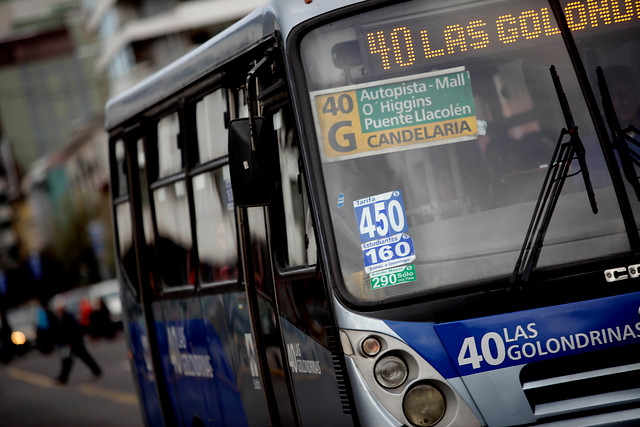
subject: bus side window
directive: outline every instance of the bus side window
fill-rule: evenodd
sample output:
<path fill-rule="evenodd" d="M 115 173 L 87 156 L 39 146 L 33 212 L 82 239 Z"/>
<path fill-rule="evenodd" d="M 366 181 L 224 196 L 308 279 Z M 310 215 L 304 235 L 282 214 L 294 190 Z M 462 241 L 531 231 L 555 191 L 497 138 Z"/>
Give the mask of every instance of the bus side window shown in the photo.
<path fill-rule="evenodd" d="M 155 258 L 157 271 L 161 283 L 165 286 L 172 287 L 195 284 L 195 264 L 192 259 L 192 242 L 187 188 L 185 179 L 178 175 L 169 179 L 164 179 L 152 187 L 152 196 L 155 209 L 156 228 L 157 232 Z M 157 125 L 158 163 L 158 177 L 163 178 L 172 173 L 180 172 L 185 164 L 183 150 L 178 151 L 178 137 L 180 133 L 179 122 L 177 113 L 173 113 L 159 120 Z"/>
<path fill-rule="evenodd" d="M 235 227 L 234 204 L 231 192 L 229 169 L 226 164 L 225 166 L 194 176 L 193 183 L 196 225 L 198 240 L 199 268 L 202 284 L 238 279 L 237 241 Z"/>
<path fill-rule="evenodd" d="M 165 177 L 181 171 L 185 164 L 185 153 L 179 143 L 179 139 L 180 129 L 178 113 L 174 112 L 160 120 L 157 125 L 157 134 L 159 178 Z"/>
<path fill-rule="evenodd" d="M 128 187 L 127 168 L 125 152 L 124 141 L 120 139 L 116 141 L 114 145 L 115 163 L 115 170 L 112 175 L 115 181 L 113 187 L 114 191 L 113 197 L 115 198 L 129 194 Z"/>
<path fill-rule="evenodd" d="M 185 181 L 180 180 L 154 190 L 153 194 L 156 216 L 157 235 L 156 248 L 156 265 L 163 284 L 169 286 L 194 285 L 195 279 L 191 265 L 191 236 L 188 204 Z"/>
<path fill-rule="evenodd" d="M 144 247 L 141 252 L 142 256 L 146 258 L 144 263 L 141 262 L 144 268 L 150 268 L 153 264 L 152 256 L 155 238 L 153 232 L 153 224 L 150 205 L 148 187 L 147 157 L 145 151 L 145 145 L 143 139 L 137 140 L 137 162 L 141 200 L 140 204 L 142 212 L 142 221 L 144 240 Z M 151 287 L 155 289 L 154 275 L 149 272 L 146 273 L 149 274 L 149 282 Z"/>
<path fill-rule="evenodd" d="M 138 282 L 136 258 L 133 242 L 133 231 L 131 218 L 130 201 L 118 203 L 115 207 L 115 212 L 117 229 L 119 261 L 129 283 L 136 289 L 138 289 Z"/>
<path fill-rule="evenodd" d="M 238 260 L 235 211 L 228 165 L 219 166 L 221 162 L 212 162 L 205 172 L 200 172 L 192 178 L 196 233 L 198 241 L 199 271 L 201 284 L 207 284 L 238 279 Z M 227 154 L 228 140 L 227 122 L 228 118 L 227 88 L 219 88 L 196 103 L 195 112 L 199 163 L 204 164 L 212 160 L 219 159 Z"/>
<path fill-rule="evenodd" d="M 131 213 L 131 206 L 129 196 L 127 166 L 125 146 L 123 139 L 118 139 L 113 146 L 114 170 L 112 175 L 114 182 L 113 181 L 114 212 L 117 234 L 117 247 L 120 267 L 123 274 L 130 285 L 136 289 L 138 288 L 138 282 L 136 256 L 133 244 L 134 240 Z"/>
<path fill-rule="evenodd" d="M 139 139 L 137 142 L 137 162 L 141 199 L 142 215 L 145 241 L 148 246 L 153 246 L 153 232 L 151 214 L 148 192 L 147 167 L 145 148 L 143 139 Z"/>
<path fill-rule="evenodd" d="M 196 123 L 199 157 L 200 163 L 204 163 L 210 160 L 224 156 L 228 152 L 226 115 L 227 109 L 226 89 L 221 88 L 206 96 L 196 104 Z"/>
<path fill-rule="evenodd" d="M 273 127 L 276 132 L 279 149 L 279 155 L 284 213 L 284 222 L 286 230 L 286 252 L 283 257 L 284 267 L 305 266 L 315 265 L 317 255 L 314 230 L 312 226 L 310 210 L 304 180 L 299 168 L 299 161 L 300 157 L 298 140 L 291 120 L 292 114 L 286 108 L 282 108 L 273 115 Z"/>

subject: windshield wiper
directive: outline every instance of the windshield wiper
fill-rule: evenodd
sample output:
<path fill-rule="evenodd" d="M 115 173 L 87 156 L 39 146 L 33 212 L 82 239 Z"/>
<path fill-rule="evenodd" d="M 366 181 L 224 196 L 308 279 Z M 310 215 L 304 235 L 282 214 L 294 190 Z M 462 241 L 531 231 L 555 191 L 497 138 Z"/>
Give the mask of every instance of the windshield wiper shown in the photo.
<path fill-rule="evenodd" d="M 593 213 L 597 215 L 598 209 L 585 158 L 585 149 L 578 134 L 578 128 L 575 124 L 567 99 L 554 66 L 550 66 L 550 72 L 567 127 L 562 129 L 546 173 L 525 238 L 522 248 L 510 280 L 511 284 L 517 282 L 522 265 L 524 266 L 520 280 L 527 282 L 538 261 L 546 233 L 561 192 L 567 177 L 582 173 L 586 190 Z M 569 174 L 571 164 L 574 159 L 578 161 L 580 168 L 576 173 Z M 568 141 L 564 141 L 568 135 Z"/>
<path fill-rule="evenodd" d="M 600 66 L 596 69 L 598 80 L 598 84 L 601 95 L 603 108 L 608 126 L 612 135 L 613 147 L 619 154 L 620 161 L 625 177 L 634 190 L 639 201 L 640 201 L 640 178 L 636 173 L 634 165 L 640 167 L 640 143 L 628 134 L 633 133 L 640 135 L 640 131 L 632 124 L 622 129 L 615 110 L 611 96 L 602 68 Z M 635 150 L 629 148 L 635 146 Z"/>

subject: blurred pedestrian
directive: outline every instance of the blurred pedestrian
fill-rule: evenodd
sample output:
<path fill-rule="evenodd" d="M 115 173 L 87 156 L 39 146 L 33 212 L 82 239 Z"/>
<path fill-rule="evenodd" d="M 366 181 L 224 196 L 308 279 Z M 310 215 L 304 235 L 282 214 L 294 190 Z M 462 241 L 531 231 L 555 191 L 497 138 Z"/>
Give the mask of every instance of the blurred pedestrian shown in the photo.
<path fill-rule="evenodd" d="M 6 311 L 0 308 L 0 323 L 1 321 L 0 330 L 0 362 L 7 363 L 13 359 L 14 355 L 14 345 L 11 339 L 12 330 L 7 319 Z"/>
<path fill-rule="evenodd" d="M 51 353 L 60 344 L 59 327 L 59 323 L 57 318 L 53 312 L 47 307 L 46 301 L 41 300 L 38 307 L 36 331 L 36 346 L 42 353 L 47 354 Z"/>
<path fill-rule="evenodd" d="M 101 297 L 98 302 L 98 308 L 92 311 L 90 318 L 90 329 L 92 337 L 101 338 L 113 338 L 116 333 L 116 326 L 111 318 L 111 314 L 106 304 Z"/>
<path fill-rule="evenodd" d="M 61 350 L 62 360 L 61 371 L 58 377 L 59 383 L 66 383 L 68 379 L 73 363 L 75 357 L 80 358 L 89 368 L 95 376 L 100 376 L 102 372 L 101 369 L 93 358 L 88 352 L 85 346 L 83 328 L 78 323 L 72 314 L 68 313 L 64 308 L 59 308 L 60 320 L 59 329 L 61 341 Z"/>
<path fill-rule="evenodd" d="M 89 329 L 90 325 L 90 316 L 93 310 L 91 303 L 87 297 L 83 297 L 80 301 L 79 310 L 79 322 L 81 326 L 85 328 L 85 332 Z"/>

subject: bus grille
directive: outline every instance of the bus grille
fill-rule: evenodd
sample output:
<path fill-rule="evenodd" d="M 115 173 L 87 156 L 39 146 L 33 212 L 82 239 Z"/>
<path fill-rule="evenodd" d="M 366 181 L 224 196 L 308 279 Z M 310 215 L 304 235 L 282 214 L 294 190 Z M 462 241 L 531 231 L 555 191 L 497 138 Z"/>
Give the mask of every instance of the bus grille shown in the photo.
<path fill-rule="evenodd" d="M 625 409 L 631 406 L 636 406 L 640 400 L 640 344 L 632 345 L 528 364 L 521 370 L 520 379 L 524 393 L 537 419 L 548 421 L 552 417 L 557 419 L 611 412 Z"/>
<path fill-rule="evenodd" d="M 334 328 L 330 326 L 326 326 L 328 347 L 331 352 L 338 388 L 342 409 L 344 414 L 351 414 L 352 403 L 350 397 L 346 380 L 346 376 L 343 363 L 339 355 L 339 346 L 337 336 Z"/>

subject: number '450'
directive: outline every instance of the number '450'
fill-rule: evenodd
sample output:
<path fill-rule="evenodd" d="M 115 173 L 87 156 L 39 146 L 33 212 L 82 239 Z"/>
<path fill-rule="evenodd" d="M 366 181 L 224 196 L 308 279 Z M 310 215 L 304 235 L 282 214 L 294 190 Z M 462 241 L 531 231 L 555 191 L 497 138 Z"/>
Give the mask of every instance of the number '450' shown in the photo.
<path fill-rule="evenodd" d="M 361 235 L 367 235 L 371 239 L 378 237 L 383 237 L 389 235 L 390 228 L 395 234 L 403 231 L 405 227 L 405 219 L 402 206 L 399 201 L 394 199 L 389 202 L 387 207 L 384 201 L 378 202 L 372 206 L 368 206 L 363 209 L 359 226 Z M 373 207 L 373 215 L 370 209 Z"/>

